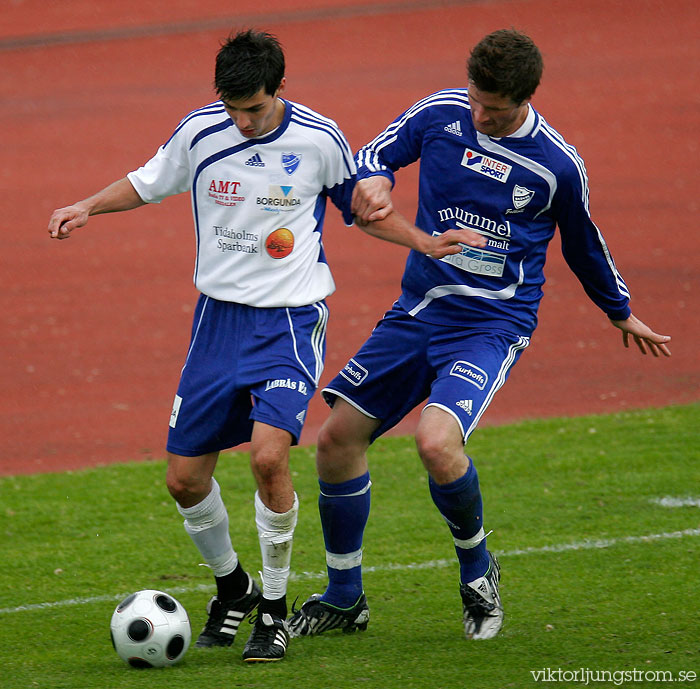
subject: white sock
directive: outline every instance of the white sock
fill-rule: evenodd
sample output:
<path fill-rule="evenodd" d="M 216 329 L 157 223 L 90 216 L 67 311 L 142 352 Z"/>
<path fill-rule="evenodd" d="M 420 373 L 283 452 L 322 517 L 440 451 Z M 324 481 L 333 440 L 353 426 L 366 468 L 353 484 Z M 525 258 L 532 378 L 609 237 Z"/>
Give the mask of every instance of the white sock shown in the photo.
<path fill-rule="evenodd" d="M 178 510 L 185 519 L 184 524 L 185 529 L 192 539 L 205 561 L 211 568 L 216 578 L 232 573 L 238 563 L 238 557 L 232 546 L 229 531 L 229 524 L 228 515 L 221 497 L 219 483 L 212 477 L 212 488 L 208 496 L 198 504 L 188 508 L 177 505 Z"/>
<path fill-rule="evenodd" d="M 294 497 L 294 503 L 291 509 L 285 513 L 276 513 L 265 506 L 256 490 L 255 501 L 256 524 L 258 531 L 263 567 L 262 575 L 263 585 L 263 597 L 269 600 L 277 600 L 286 594 L 290 568 L 293 535 L 297 520 L 299 503 L 295 492 Z"/>

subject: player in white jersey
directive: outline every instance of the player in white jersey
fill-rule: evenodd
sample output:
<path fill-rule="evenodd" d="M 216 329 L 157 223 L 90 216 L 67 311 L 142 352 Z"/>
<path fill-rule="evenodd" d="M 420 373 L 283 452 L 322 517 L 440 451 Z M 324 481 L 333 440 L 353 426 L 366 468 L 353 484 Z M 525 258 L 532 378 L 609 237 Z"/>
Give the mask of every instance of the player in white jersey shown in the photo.
<path fill-rule="evenodd" d="M 86 223 L 90 215 L 131 209 L 182 192 L 190 191 L 197 245 L 194 280 L 201 294 L 195 314 L 191 341 L 169 424 L 167 486 L 185 520 L 185 528 L 215 576 L 217 593 L 208 606 L 208 619 L 196 646 L 230 646 L 243 618 L 258 607 L 256 622 L 242 655 L 247 662 L 283 659 L 289 639 L 285 628 L 287 583 L 298 504 L 288 466 L 289 447 L 299 439 L 309 400 L 316 389 L 323 365 L 327 312 L 324 300 L 335 288 L 321 242 L 327 198 L 341 210 L 347 225 L 353 224 L 350 203 L 356 166 L 345 138 L 334 122 L 301 105 L 280 98 L 285 85 L 285 57 L 277 40 L 267 33 L 248 31 L 235 35 L 222 46 L 216 59 L 215 86 L 221 99 L 189 114 L 149 162 L 91 197 L 53 213 L 49 226 L 50 237 L 62 239 Z M 256 481 L 255 517 L 262 555 L 262 591 L 240 564 L 229 535 L 228 516 L 214 473 L 220 450 L 251 440 L 251 468 Z"/>
<path fill-rule="evenodd" d="M 369 610 L 362 583 L 362 542 L 370 504 L 370 482 L 366 450 L 374 440 L 427 398 L 416 432 L 416 447 L 429 476 L 430 495 L 451 531 L 459 566 L 464 629 L 467 639 L 491 639 L 500 630 L 504 614 L 498 589 L 500 566 L 487 549 L 481 495 L 476 469 L 464 452 L 464 444 L 526 346 L 536 325 L 547 246 L 559 226 L 565 258 L 594 302 L 623 333 L 625 347 L 632 337 L 643 353 L 668 356 L 668 337 L 656 334 L 631 314 L 627 289 L 589 212 L 586 170 L 576 151 L 529 105 L 542 73 L 541 53 L 530 39 L 516 31 L 504 30 L 488 35 L 474 48 L 468 63 L 469 88 L 444 90 L 418 101 L 357 154 L 358 176 L 353 207 L 359 222 L 368 222 L 367 232 L 411 246 L 399 299 L 374 330 L 367 342 L 322 392 L 332 409 L 318 439 L 319 505 L 324 536 L 329 584 L 323 595 L 314 594 L 288 621 L 292 635 L 303 636 L 338 628 L 348 631 L 367 627 Z M 397 216 L 390 202 L 395 170 L 421 159 L 416 227 Z M 418 227 L 425 237 L 444 236 L 456 226 L 475 230 L 487 241 L 479 248 L 464 246 L 459 253 L 438 257 L 411 238 Z"/>

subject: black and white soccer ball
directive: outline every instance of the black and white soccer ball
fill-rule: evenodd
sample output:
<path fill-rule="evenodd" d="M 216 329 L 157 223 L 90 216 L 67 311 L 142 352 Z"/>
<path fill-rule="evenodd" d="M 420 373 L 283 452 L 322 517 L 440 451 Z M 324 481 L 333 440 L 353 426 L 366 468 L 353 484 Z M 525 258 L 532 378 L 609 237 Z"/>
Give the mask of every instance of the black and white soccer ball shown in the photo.
<path fill-rule="evenodd" d="M 112 615 L 110 626 L 112 643 L 117 653 L 125 662 L 134 667 L 141 668 L 170 666 L 180 661 L 188 649 L 191 639 L 191 629 L 187 611 L 174 597 L 161 591 L 148 589 L 139 591 L 130 595 L 119 604 Z"/>

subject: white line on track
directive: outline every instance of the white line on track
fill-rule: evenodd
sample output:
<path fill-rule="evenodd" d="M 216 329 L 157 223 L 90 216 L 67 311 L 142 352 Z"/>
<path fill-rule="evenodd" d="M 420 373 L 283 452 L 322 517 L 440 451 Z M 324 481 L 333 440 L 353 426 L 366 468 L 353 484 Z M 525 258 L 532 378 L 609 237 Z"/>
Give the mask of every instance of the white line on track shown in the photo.
<path fill-rule="evenodd" d="M 570 543 L 493 552 L 499 557 L 511 557 L 535 554 L 601 549 L 627 544 L 649 543 L 657 541 L 700 536 L 700 528 L 690 528 L 681 531 L 667 532 L 637 536 L 629 536 L 606 539 L 590 539 Z M 128 594 L 119 594 L 88 597 L 81 597 L 60 601 L 30 604 L 7 608 L 0 608 L 0 615 L 14 613 L 113 601 L 118 602 L 124 599 Z M 455 559 L 441 559 L 420 563 L 398 564 L 394 563 L 363 568 L 363 573 L 434 569 L 455 565 Z M 195 591 L 213 591 L 214 585 L 202 585 L 179 587 L 167 587 L 166 590 L 173 595 Z M 296 580 L 322 579 L 327 576 L 325 572 L 307 572 L 293 573 L 290 578 Z"/>

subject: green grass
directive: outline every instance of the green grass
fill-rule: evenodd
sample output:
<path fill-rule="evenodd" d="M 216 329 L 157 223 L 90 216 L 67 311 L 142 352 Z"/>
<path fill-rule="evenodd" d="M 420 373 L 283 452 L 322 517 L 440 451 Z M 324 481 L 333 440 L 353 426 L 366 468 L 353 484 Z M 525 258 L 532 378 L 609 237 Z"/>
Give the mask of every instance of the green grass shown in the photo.
<path fill-rule="evenodd" d="M 500 555 L 506 622 L 501 636 L 489 642 L 466 642 L 462 633 L 457 568 L 449 532 L 433 506 L 412 438 L 382 438 L 370 451 L 373 503 L 365 540 L 365 587 L 373 616 L 366 632 L 293 640 L 284 663 L 247 667 L 240 656 L 248 625 L 232 649 L 190 650 L 181 664 L 164 670 L 133 670 L 120 661 L 111 647 L 108 626 L 112 611 L 123 595 L 142 588 L 159 588 L 173 593 L 189 611 L 195 635 L 204 622 L 204 604 L 213 591 L 211 577 L 188 538 L 164 485 L 164 462 L 122 464 L 78 472 L 0 478 L 0 511 L 3 565 L 0 569 L 0 686 L 7 689 L 218 688 L 301 689 L 410 689 L 536 687 L 531 670 L 633 672 L 700 672 L 700 586 L 700 509 L 696 506 L 664 508 L 651 501 L 664 496 L 700 498 L 700 404 L 606 416 L 538 421 L 480 430 L 470 439 L 469 452 L 479 469 L 491 549 Z M 290 600 L 323 588 L 324 555 L 316 506 L 317 492 L 312 448 L 296 448 L 290 459 L 302 508 L 295 538 Z M 234 543 L 244 565 L 254 573 L 260 565 L 253 515 L 253 484 L 245 454 L 231 454 L 222 458 L 216 473 L 229 509 Z M 660 686 L 661 682 L 591 682 L 589 686 Z M 560 680 L 555 686 L 586 686 Z M 546 548 L 570 544 L 570 549 Z"/>

